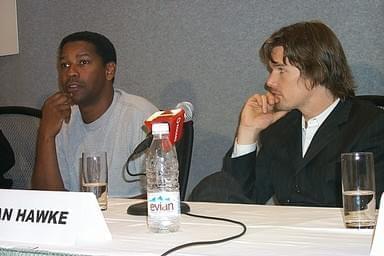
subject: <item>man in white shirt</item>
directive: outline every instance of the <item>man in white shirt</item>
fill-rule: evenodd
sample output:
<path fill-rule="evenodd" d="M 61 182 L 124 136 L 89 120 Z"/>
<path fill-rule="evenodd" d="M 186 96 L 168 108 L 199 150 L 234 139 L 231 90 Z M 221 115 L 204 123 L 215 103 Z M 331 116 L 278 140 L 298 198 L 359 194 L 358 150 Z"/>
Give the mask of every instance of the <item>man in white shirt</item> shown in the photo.
<path fill-rule="evenodd" d="M 378 198 L 384 190 L 384 112 L 372 105 L 358 100 L 354 96 L 354 85 L 351 72 L 340 42 L 331 29 L 321 22 L 314 21 L 297 23 L 283 28 L 272 34 L 264 43 L 259 52 L 261 60 L 267 67 L 269 74 L 265 86 L 267 92 L 263 94 L 255 94 L 248 99 L 242 110 L 234 145 L 225 158 L 223 170 L 207 177 L 195 188 L 191 195 L 191 200 L 265 204 L 271 196 L 275 195 L 275 200 L 280 204 L 315 206 L 342 206 L 340 170 L 340 156 L 341 152 L 369 151 L 374 153 L 376 170 L 376 190 Z"/>
<path fill-rule="evenodd" d="M 64 38 L 60 44 L 58 55 L 58 68 L 60 91 L 49 97 L 45 102 L 42 109 L 42 116 L 38 136 L 37 156 L 32 181 L 32 187 L 36 189 L 80 191 L 80 160 L 82 152 L 99 151 L 107 151 L 108 175 L 108 196 L 136 196 L 145 193 L 145 180 L 126 176 L 125 168 L 126 160 L 133 151 L 136 145 L 142 141 L 146 135 L 143 125 L 144 120 L 157 110 L 155 106 L 142 97 L 131 95 L 113 86 L 116 69 L 116 51 L 109 39 L 98 33 L 84 31 L 71 34 Z M 143 172 L 143 157 L 135 160 L 130 168 L 134 173 Z"/>

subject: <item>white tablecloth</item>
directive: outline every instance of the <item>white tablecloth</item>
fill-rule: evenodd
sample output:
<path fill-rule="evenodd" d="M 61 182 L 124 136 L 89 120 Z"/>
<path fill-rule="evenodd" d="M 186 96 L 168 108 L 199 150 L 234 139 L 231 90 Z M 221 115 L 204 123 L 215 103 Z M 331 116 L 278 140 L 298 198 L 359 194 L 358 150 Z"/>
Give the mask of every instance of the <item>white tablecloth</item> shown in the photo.
<path fill-rule="evenodd" d="M 343 224 L 341 208 L 320 208 L 250 205 L 201 203 L 188 203 L 191 208 L 191 213 L 229 218 L 243 222 L 249 228 L 244 236 L 221 244 L 188 247 L 175 252 L 170 255 L 208 255 L 214 256 L 223 255 L 256 255 L 270 256 L 284 255 L 301 256 L 317 255 L 348 256 L 369 255 L 370 246 L 374 230 L 362 230 L 346 229 Z M 83 244 L 68 248 L 56 246 L 38 245 L 32 245 L 10 242 L 0 241 L 1 250 L 8 249 L 33 252 L 36 250 L 48 252 L 91 255 L 159 255 L 171 248 L 181 244 L 195 241 L 220 239 L 241 232 L 241 226 L 225 222 L 196 218 L 189 216 L 183 215 L 181 230 L 175 233 L 165 234 L 154 234 L 149 232 L 146 225 L 146 217 L 126 215 L 126 210 L 129 205 L 138 202 L 138 200 L 118 199 L 110 199 L 108 210 L 103 212 L 105 219 L 112 234 L 113 240 L 109 242 L 96 244 Z"/>

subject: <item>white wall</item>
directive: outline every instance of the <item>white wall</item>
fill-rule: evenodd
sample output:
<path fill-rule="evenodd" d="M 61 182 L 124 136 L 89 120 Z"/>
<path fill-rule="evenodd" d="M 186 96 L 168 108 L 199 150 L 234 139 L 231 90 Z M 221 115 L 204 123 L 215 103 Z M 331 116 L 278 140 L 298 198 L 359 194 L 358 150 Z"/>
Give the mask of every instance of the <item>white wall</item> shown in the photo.
<path fill-rule="evenodd" d="M 17 19 L 16 0 L 1 0 L 0 3 L 0 56 L 15 54 L 17 54 L 19 50 L 18 46 Z"/>

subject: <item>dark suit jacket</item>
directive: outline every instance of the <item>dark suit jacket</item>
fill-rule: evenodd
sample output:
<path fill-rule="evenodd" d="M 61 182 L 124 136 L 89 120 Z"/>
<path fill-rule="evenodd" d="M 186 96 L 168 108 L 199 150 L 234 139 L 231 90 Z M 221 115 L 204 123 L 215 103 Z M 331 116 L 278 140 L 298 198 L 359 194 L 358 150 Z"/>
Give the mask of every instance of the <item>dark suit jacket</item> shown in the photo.
<path fill-rule="evenodd" d="M 0 188 L 10 188 L 12 184 L 12 181 L 8 179 L 3 178 L 3 174 L 7 172 L 14 164 L 15 163 L 14 154 L 12 149 L 9 143 L 3 134 L 0 129 Z"/>
<path fill-rule="evenodd" d="M 257 203 L 264 204 L 274 194 L 279 204 L 314 206 L 335 206 L 342 207 L 341 171 L 340 158 L 341 153 L 346 152 L 366 151 L 374 153 L 377 200 L 384 190 L 384 111 L 371 104 L 355 99 L 349 99 L 338 104 L 317 131 L 303 159 L 302 156 L 302 142 L 301 113 L 295 109 L 260 134 L 261 147 L 257 157 L 255 152 L 236 158 L 231 159 L 232 149 L 230 149 L 224 160 L 224 170 L 208 177 L 199 184 L 192 193 L 191 199 L 205 201 L 224 201 L 244 203 Z M 200 186 L 206 186 L 205 190 Z M 210 196 L 221 198 L 216 199 Z"/>
<path fill-rule="evenodd" d="M 384 112 L 376 107 L 367 103 L 354 99 L 340 102 L 324 122 L 316 133 L 303 159 L 302 148 L 301 113 L 297 111 L 292 111 L 260 135 L 261 148 L 258 155 L 252 153 L 236 159 L 232 159 L 227 155 L 224 170 L 230 173 L 240 184 L 246 196 L 256 203 L 264 203 L 274 194 L 280 204 L 287 204 L 321 206 L 342 206 L 340 154 L 344 152 L 366 151 L 374 153 L 377 201 L 384 190 Z"/>

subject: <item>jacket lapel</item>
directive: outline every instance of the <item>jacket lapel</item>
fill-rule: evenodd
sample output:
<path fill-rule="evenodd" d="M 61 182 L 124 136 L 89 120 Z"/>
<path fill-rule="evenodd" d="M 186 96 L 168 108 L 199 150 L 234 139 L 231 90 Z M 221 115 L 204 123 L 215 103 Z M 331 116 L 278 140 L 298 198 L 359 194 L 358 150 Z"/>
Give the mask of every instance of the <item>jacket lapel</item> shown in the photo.
<path fill-rule="evenodd" d="M 297 112 L 290 122 L 291 122 L 291 125 L 286 126 L 284 131 L 282 131 L 285 135 L 281 137 L 285 140 L 280 141 L 280 144 L 285 146 L 281 148 L 284 148 L 285 152 L 285 156 L 294 167 L 294 170 L 297 170 L 298 164 L 302 163 L 302 135 L 301 114 L 298 110 Z"/>
<path fill-rule="evenodd" d="M 351 102 L 347 100 L 348 101 L 340 101 L 336 107 L 327 118 L 319 128 L 316 133 L 312 140 L 311 144 L 310 144 L 308 149 L 302 160 L 298 162 L 299 164 L 297 170 L 296 168 L 296 173 L 300 172 L 304 167 L 330 143 L 330 141 L 335 140 L 339 137 L 340 131 L 339 126 L 347 121 L 348 119 L 351 108 Z"/>

